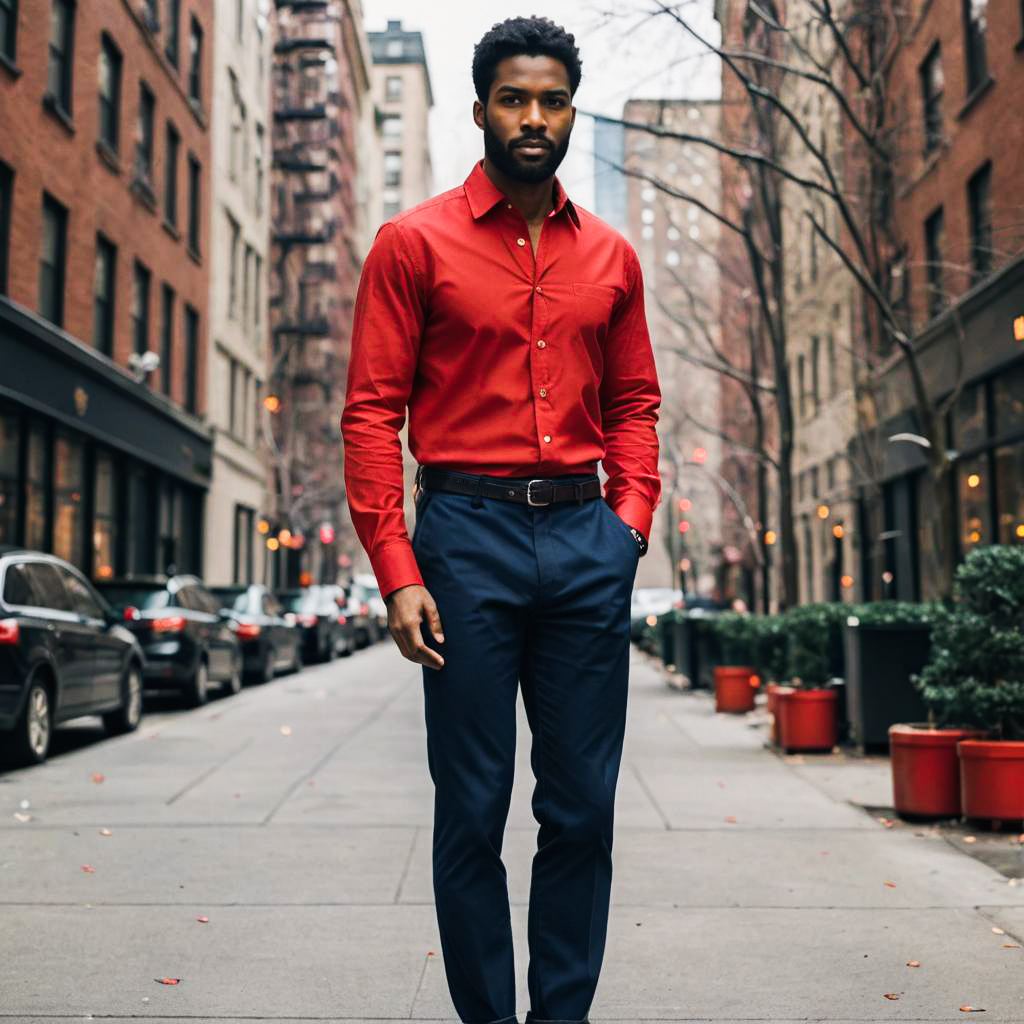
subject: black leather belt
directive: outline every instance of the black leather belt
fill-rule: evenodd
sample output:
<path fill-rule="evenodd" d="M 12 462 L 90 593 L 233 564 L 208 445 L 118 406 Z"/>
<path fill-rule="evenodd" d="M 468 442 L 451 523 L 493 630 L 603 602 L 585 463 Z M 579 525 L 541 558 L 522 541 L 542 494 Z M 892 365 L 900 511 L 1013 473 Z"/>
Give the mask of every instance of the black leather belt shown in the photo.
<path fill-rule="evenodd" d="M 599 497 L 601 493 L 600 478 L 596 475 L 576 481 L 541 478 L 528 480 L 503 480 L 499 477 L 470 474 L 424 466 L 417 469 L 416 482 L 427 490 L 439 490 L 521 503 L 536 507 L 546 506 L 552 503 L 573 500 L 579 502 Z"/>

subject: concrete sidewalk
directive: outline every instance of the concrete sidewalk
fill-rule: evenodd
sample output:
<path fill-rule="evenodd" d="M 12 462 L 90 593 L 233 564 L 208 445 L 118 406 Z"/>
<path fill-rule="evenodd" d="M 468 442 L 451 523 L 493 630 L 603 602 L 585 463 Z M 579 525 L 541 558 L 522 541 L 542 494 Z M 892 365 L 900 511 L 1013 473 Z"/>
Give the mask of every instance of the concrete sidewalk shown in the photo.
<path fill-rule="evenodd" d="M 0 1021 L 82 1020 L 131 1021 L 453 1021 L 440 954 L 431 891 L 432 786 L 426 769 L 420 673 L 387 641 L 340 663 L 314 668 L 196 710 L 149 713 L 135 735 L 104 741 L 88 726 L 62 737 L 56 756 L 41 768 L 0 774 Z M 852 801 L 834 763 L 778 757 L 762 747 L 763 732 L 745 718 L 715 716 L 709 695 L 671 690 L 656 663 L 635 652 L 626 747 L 618 792 L 613 900 L 604 968 L 591 1016 L 595 1021 L 953 1021 L 972 1016 L 959 1008 L 976 1007 L 982 1021 L 1024 1021 L 1024 949 L 1024 905 L 1024 890 L 927 829 L 888 829 Z M 505 845 L 520 979 L 519 1019 L 526 1013 L 526 905 L 535 827 L 530 810 L 529 730 L 521 707 L 518 777 Z M 868 805 L 879 802 L 879 772 L 868 770 L 862 779 Z M 22 799 L 30 801 L 31 822 L 14 820 Z"/>

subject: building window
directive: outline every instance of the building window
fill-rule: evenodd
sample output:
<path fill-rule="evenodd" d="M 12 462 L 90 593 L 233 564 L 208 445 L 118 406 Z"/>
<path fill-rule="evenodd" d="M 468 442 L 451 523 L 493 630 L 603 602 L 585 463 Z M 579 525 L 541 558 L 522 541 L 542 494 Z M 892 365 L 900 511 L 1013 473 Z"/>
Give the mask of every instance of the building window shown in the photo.
<path fill-rule="evenodd" d="M 17 540 L 18 519 L 21 490 L 19 480 L 20 424 L 18 414 L 0 412 L 0 544 L 14 544 Z"/>
<path fill-rule="evenodd" d="M 228 304 L 227 313 L 230 318 L 235 318 L 237 314 L 237 283 L 240 241 L 240 228 L 238 223 L 231 215 L 227 214 L 229 224 L 230 238 L 228 288 Z"/>
<path fill-rule="evenodd" d="M 401 139 L 403 132 L 403 121 L 401 115 L 385 115 L 381 120 L 381 135 L 386 138 L 395 139 Z"/>
<path fill-rule="evenodd" d="M 81 443 L 64 434 L 56 434 L 54 446 L 54 466 L 53 483 L 54 519 L 53 553 L 77 566 L 83 565 L 84 515 L 83 488 L 84 484 L 84 448 Z"/>
<path fill-rule="evenodd" d="M 7 294 L 8 286 L 8 267 L 10 243 L 11 219 L 11 214 L 13 195 L 13 172 L 9 166 L 0 161 L 0 294 Z"/>
<path fill-rule="evenodd" d="M 978 546 L 991 543 L 990 512 L 990 475 L 988 469 L 988 452 L 972 458 L 961 460 L 957 466 L 957 487 L 959 503 L 959 534 L 961 551 L 965 553 Z"/>
<path fill-rule="evenodd" d="M 167 58 L 176 69 L 179 65 L 180 51 L 180 0 L 168 0 L 167 9 L 167 25 L 165 51 Z"/>
<path fill-rule="evenodd" d="M 53 0 L 50 20 L 48 74 L 47 79 L 47 99 L 69 118 L 72 112 L 72 88 L 74 9 L 71 0 Z"/>
<path fill-rule="evenodd" d="M 110 578 L 115 575 L 115 561 L 117 545 L 117 501 L 116 472 L 114 460 L 108 453 L 97 453 L 95 461 L 92 538 L 93 549 L 92 554 L 93 576 L 100 579 Z"/>
<path fill-rule="evenodd" d="M 943 263 L 944 235 L 944 225 L 943 210 L 940 206 L 928 218 L 925 223 L 925 250 L 927 289 L 927 310 L 929 318 L 937 316 L 945 306 Z"/>
<path fill-rule="evenodd" d="M 837 394 L 838 390 L 838 375 L 836 343 L 834 335 L 830 334 L 827 337 L 828 379 L 828 394 L 830 398 L 834 398 Z"/>
<path fill-rule="evenodd" d="M 390 58 L 401 58 L 404 54 L 404 42 L 400 39 L 392 39 L 387 41 L 386 48 L 386 56 Z"/>
<path fill-rule="evenodd" d="M 0 0 L 0 53 L 12 63 L 16 60 L 16 35 L 18 12 L 17 0 Z"/>
<path fill-rule="evenodd" d="M 203 35 L 201 27 L 193 16 L 190 25 L 188 85 L 188 94 L 191 100 L 198 104 L 202 102 L 201 88 Z"/>
<path fill-rule="evenodd" d="M 993 380 L 994 430 L 995 436 L 999 438 L 1024 433 L 1024 362 L 1019 362 L 1011 369 L 1000 372 Z"/>
<path fill-rule="evenodd" d="M 194 414 L 198 412 L 198 376 L 199 314 L 194 308 L 186 304 L 184 322 L 184 357 L 185 361 L 184 372 L 185 377 L 184 398 L 184 404 L 187 411 Z"/>
<path fill-rule="evenodd" d="M 397 201 L 392 200 L 388 201 L 385 201 L 383 205 L 383 219 L 388 220 L 401 212 L 401 203 Z"/>
<path fill-rule="evenodd" d="M 937 42 L 931 49 L 919 68 L 923 109 L 924 153 L 929 153 L 941 143 L 943 135 L 942 112 L 942 101 L 944 89 L 944 79 L 942 67 L 940 46 Z"/>
<path fill-rule="evenodd" d="M 810 358 L 811 366 L 811 393 L 814 413 L 819 410 L 821 398 L 819 376 L 820 350 L 820 341 L 817 335 L 811 337 L 811 354 Z"/>
<path fill-rule="evenodd" d="M 235 505 L 234 545 L 234 556 L 233 579 L 236 584 L 249 584 L 253 582 L 253 556 L 255 525 L 255 510 L 242 505 Z"/>
<path fill-rule="evenodd" d="M 987 161 L 968 181 L 968 199 L 971 239 L 971 261 L 972 283 L 976 283 L 990 273 L 992 268 L 992 225 L 991 202 L 991 163 Z"/>
<path fill-rule="evenodd" d="M 67 209 L 48 194 L 44 193 L 42 212 L 42 238 L 39 287 L 39 310 L 41 315 L 58 326 L 63 326 L 65 274 L 66 264 Z"/>
<path fill-rule="evenodd" d="M 94 277 L 94 308 L 93 343 L 96 348 L 108 356 L 113 356 L 114 327 L 116 247 L 102 235 L 97 235 Z"/>
<path fill-rule="evenodd" d="M 153 178 L 153 145 L 155 98 L 154 94 L 144 82 L 140 82 L 136 149 L 135 176 L 137 180 L 151 190 Z"/>
<path fill-rule="evenodd" d="M 176 228 L 177 222 L 178 164 L 179 160 L 180 136 L 172 122 L 168 121 L 166 125 L 165 138 L 165 170 L 164 193 L 164 220 L 170 226 Z"/>
<path fill-rule="evenodd" d="M 161 318 L 160 331 L 160 358 L 161 390 L 170 398 L 173 378 L 173 331 L 175 296 L 174 288 L 165 283 L 162 288 Z"/>
<path fill-rule="evenodd" d="M 253 299 L 253 325 L 258 328 L 261 322 L 261 287 L 262 259 L 258 253 L 254 253 Z"/>
<path fill-rule="evenodd" d="M 251 322 L 251 279 L 253 255 L 253 249 L 247 243 L 244 248 L 243 278 L 242 283 L 243 288 L 242 305 L 242 325 L 247 328 Z"/>
<path fill-rule="evenodd" d="M 403 80 L 401 76 L 397 75 L 388 75 L 385 81 L 385 100 L 392 102 L 401 101 L 403 96 Z"/>
<path fill-rule="evenodd" d="M 264 148 L 264 129 L 262 125 L 257 123 L 255 127 L 256 143 L 256 149 L 254 165 L 254 208 L 257 216 L 262 215 L 264 204 L 264 191 L 265 185 L 263 152 Z"/>
<path fill-rule="evenodd" d="M 99 139 L 114 153 L 118 153 L 119 143 L 119 123 L 122 68 L 122 55 L 109 36 L 104 33 L 101 39 L 101 48 L 98 71 L 99 103 Z"/>
<path fill-rule="evenodd" d="M 198 160 L 190 153 L 188 163 L 188 230 L 187 245 L 192 254 L 198 258 L 200 254 L 200 179 L 201 169 Z"/>
<path fill-rule="evenodd" d="M 971 94 L 988 80 L 986 45 L 987 17 L 987 0 L 963 0 L 963 10 L 967 83 L 967 94 Z"/>
<path fill-rule="evenodd" d="M 134 267 L 133 301 L 132 310 L 133 334 L 133 351 L 140 355 L 146 352 L 149 346 L 148 332 L 149 328 L 149 304 L 151 275 L 149 270 L 140 262 L 136 260 Z"/>
<path fill-rule="evenodd" d="M 47 486 L 49 475 L 49 449 L 47 433 L 41 423 L 35 420 L 30 427 L 27 439 L 25 543 L 26 547 L 44 550 L 48 549 Z"/>
<path fill-rule="evenodd" d="M 1003 544 L 1024 544 L 1024 441 L 995 449 L 997 503 L 998 515 L 998 533 L 997 542 Z"/>
<path fill-rule="evenodd" d="M 230 68 L 228 72 L 230 89 L 232 100 L 232 113 L 230 129 L 228 169 L 230 180 L 237 180 L 240 143 L 240 134 L 242 126 L 240 111 L 241 105 L 238 78 Z"/>
<path fill-rule="evenodd" d="M 806 416 L 805 366 L 806 361 L 804 353 L 799 353 L 797 363 L 797 387 L 799 416 L 802 418 Z"/>
<path fill-rule="evenodd" d="M 385 187 L 399 187 L 401 184 L 402 156 L 400 152 L 385 152 L 384 157 Z"/>

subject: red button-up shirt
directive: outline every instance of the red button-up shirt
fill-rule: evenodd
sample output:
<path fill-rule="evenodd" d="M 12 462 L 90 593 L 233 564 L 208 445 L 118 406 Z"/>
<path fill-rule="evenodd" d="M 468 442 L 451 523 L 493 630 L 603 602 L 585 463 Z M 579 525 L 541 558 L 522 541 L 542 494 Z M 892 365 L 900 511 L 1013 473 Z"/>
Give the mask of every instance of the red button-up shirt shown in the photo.
<path fill-rule="evenodd" d="M 544 223 L 534 257 L 526 220 L 488 178 L 479 162 L 462 185 L 413 208 L 383 224 L 365 261 L 356 298 L 345 407 L 341 417 L 347 498 L 355 531 L 369 556 L 382 594 L 422 581 L 412 549 L 403 512 L 403 462 L 399 435 L 408 405 L 410 451 L 418 463 L 486 475 L 543 477 L 596 471 L 599 460 L 608 476 L 604 498 L 622 519 L 648 536 L 660 495 L 656 425 L 661 396 L 644 311 L 642 275 L 635 252 L 619 233 L 569 200 L 556 178 L 554 208 Z"/>

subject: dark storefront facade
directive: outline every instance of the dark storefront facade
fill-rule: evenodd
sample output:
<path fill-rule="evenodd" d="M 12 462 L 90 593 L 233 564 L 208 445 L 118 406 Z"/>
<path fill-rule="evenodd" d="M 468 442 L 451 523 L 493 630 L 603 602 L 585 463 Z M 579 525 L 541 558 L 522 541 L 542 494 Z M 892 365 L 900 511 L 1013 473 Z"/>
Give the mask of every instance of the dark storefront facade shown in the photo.
<path fill-rule="evenodd" d="M 176 571 L 201 573 L 203 504 L 211 473 L 211 438 L 207 429 L 107 359 L 29 311 L 0 297 L 0 543 L 22 544 L 64 557 L 94 578 L 133 573 Z"/>
<path fill-rule="evenodd" d="M 949 485 L 953 504 L 954 550 L 958 562 L 974 547 L 992 544 L 1024 544 L 1024 318 L 1024 261 L 1017 262 L 980 293 L 966 297 L 953 317 L 939 323 L 922 347 L 922 363 L 931 394 L 951 395 L 958 368 L 962 367 L 962 387 L 945 421 L 946 448 L 952 464 Z M 882 484 L 884 573 L 865 598 L 929 599 L 937 594 L 940 582 L 930 577 L 933 561 L 927 557 L 928 516 L 932 514 L 923 450 L 914 443 L 885 441 L 895 434 L 918 432 L 914 416 L 905 408 L 890 416 L 879 433 L 886 471 Z M 891 398 L 911 394 L 905 376 L 896 374 L 884 384 Z M 868 545 L 860 545 L 861 578 L 872 581 Z M 866 507 L 861 501 L 859 536 L 868 536 Z"/>

